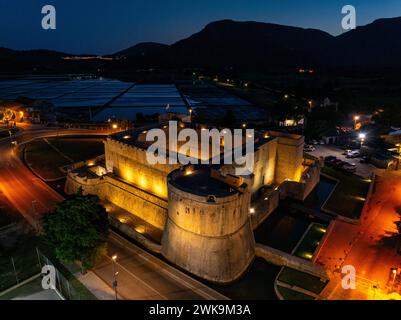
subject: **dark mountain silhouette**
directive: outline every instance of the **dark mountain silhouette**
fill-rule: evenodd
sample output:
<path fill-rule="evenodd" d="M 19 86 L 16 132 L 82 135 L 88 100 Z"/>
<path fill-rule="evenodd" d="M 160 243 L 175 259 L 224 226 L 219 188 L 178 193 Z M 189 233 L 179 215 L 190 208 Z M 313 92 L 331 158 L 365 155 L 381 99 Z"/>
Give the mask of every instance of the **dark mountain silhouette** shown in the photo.
<path fill-rule="evenodd" d="M 392 18 L 376 20 L 372 23 L 362 27 L 358 27 L 354 30 L 348 32 L 338 36 L 334 40 L 333 51 L 340 61 L 335 61 L 336 57 L 332 55 L 331 65 L 340 65 L 348 67 L 363 67 L 388 68 L 392 67 L 397 68 L 401 68 L 401 17 L 397 18 Z"/>
<path fill-rule="evenodd" d="M 230 67 L 238 69 L 263 71 L 274 70 L 293 70 L 300 67 L 315 68 L 322 70 L 345 69 L 359 71 L 365 71 L 387 69 L 401 69 L 401 18 L 380 19 L 335 37 L 325 32 L 314 29 L 306 29 L 275 24 L 255 22 L 239 22 L 228 20 L 212 22 L 199 32 L 192 35 L 171 45 L 167 45 L 151 42 L 140 43 L 111 55 L 117 59 L 109 63 L 102 62 L 102 68 L 122 70 L 135 70 L 135 68 L 162 67 L 170 68 L 181 67 L 203 67 L 221 69 Z M 56 69 L 59 63 L 66 67 L 65 62 L 61 63 L 62 58 L 68 54 L 46 50 L 16 51 L 0 47 L 0 63 L 24 61 L 25 65 L 36 64 L 51 66 Z"/>
<path fill-rule="evenodd" d="M 163 51 L 168 50 L 169 46 L 168 45 L 152 42 L 143 42 L 135 45 L 126 49 L 113 54 L 113 56 L 152 56 L 159 55 L 163 53 Z"/>
<path fill-rule="evenodd" d="M 315 65 L 319 60 L 319 53 L 330 44 L 333 37 L 327 33 L 313 29 L 305 29 L 266 23 L 252 22 L 236 22 L 229 19 L 208 24 L 202 31 L 176 43 L 171 46 L 172 54 L 180 64 L 188 65 L 193 64 L 201 66 L 212 66 L 253 68 L 259 66 L 277 66 L 281 68 L 294 67 L 302 65 Z"/>

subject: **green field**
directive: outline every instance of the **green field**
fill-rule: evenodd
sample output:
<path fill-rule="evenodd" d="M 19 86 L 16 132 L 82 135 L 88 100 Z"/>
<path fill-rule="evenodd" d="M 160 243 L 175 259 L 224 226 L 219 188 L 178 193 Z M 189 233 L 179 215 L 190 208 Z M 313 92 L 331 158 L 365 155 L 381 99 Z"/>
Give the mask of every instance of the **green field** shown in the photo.
<path fill-rule="evenodd" d="M 55 179 L 62 178 L 66 175 L 58 168 L 70 164 L 68 160 L 55 150 L 42 139 L 38 139 L 28 144 L 25 148 L 25 159 L 27 163 L 35 173 L 37 173 L 41 178 L 46 179 Z"/>
<path fill-rule="evenodd" d="M 286 267 L 284 267 L 281 272 L 278 279 L 280 281 L 286 283 L 290 285 L 299 287 L 319 295 L 322 290 L 323 290 L 327 283 L 321 281 L 318 277 L 293 269 Z"/>
<path fill-rule="evenodd" d="M 327 167 L 323 167 L 322 172 L 338 180 L 339 182 L 328 200 L 322 209 L 324 209 L 351 219 L 359 219 L 366 199 L 370 184 L 370 182 L 353 174 L 343 172 Z"/>
<path fill-rule="evenodd" d="M 65 173 L 60 168 L 75 162 L 86 160 L 103 154 L 104 150 L 102 140 L 101 138 L 64 138 L 48 138 L 48 143 L 43 139 L 34 140 L 25 147 L 25 158 L 27 163 L 32 169 L 36 173 L 44 179 L 51 180 L 60 179 L 65 177 Z"/>
<path fill-rule="evenodd" d="M 311 260 L 315 251 L 319 245 L 320 242 L 326 232 L 327 226 L 323 225 L 324 224 L 313 223 L 299 245 L 297 247 L 294 253 L 294 255 L 307 260 Z"/>
<path fill-rule="evenodd" d="M 97 138 L 66 138 L 49 138 L 48 141 L 54 146 L 62 152 L 66 157 L 70 158 L 76 162 L 92 158 L 100 155 L 104 153 L 103 139 Z"/>

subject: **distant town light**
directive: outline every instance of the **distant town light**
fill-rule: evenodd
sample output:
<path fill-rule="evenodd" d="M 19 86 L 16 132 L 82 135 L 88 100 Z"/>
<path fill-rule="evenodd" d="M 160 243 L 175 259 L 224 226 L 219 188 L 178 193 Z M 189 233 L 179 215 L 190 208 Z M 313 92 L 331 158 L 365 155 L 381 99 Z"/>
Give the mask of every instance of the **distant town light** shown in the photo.
<path fill-rule="evenodd" d="M 122 137 L 124 138 L 122 139 L 128 139 L 132 137 L 130 135 L 126 135 Z"/>
<path fill-rule="evenodd" d="M 246 126 L 246 123 L 243 123 L 242 126 L 244 128 L 246 128 L 247 124 Z"/>
<path fill-rule="evenodd" d="M 360 133 L 358 137 L 359 137 L 360 140 L 364 140 L 366 138 L 366 134 L 364 133 Z"/>
<path fill-rule="evenodd" d="M 113 261 L 116 261 L 117 259 L 117 255 L 113 255 L 112 258 Z"/>
<path fill-rule="evenodd" d="M 355 116 L 354 119 L 356 121 L 358 121 L 360 118 L 360 116 Z"/>
<path fill-rule="evenodd" d="M 250 208 L 249 212 L 252 214 L 255 213 L 255 209 L 254 208 Z"/>
<path fill-rule="evenodd" d="M 118 125 L 114 123 L 112 126 L 113 129 L 117 129 L 118 127 Z"/>

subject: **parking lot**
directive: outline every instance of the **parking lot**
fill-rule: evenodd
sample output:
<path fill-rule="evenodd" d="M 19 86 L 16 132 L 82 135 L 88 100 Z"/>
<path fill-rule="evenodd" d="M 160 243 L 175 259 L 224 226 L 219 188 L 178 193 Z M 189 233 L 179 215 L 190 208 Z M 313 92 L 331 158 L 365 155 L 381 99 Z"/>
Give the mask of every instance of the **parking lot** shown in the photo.
<path fill-rule="evenodd" d="M 330 145 L 313 145 L 316 149 L 315 151 L 311 151 L 305 152 L 317 158 L 330 156 L 334 156 L 338 159 L 356 165 L 356 170 L 355 174 L 356 174 L 364 178 L 370 178 L 376 167 L 370 164 L 360 163 L 360 157 L 351 159 L 347 158 L 342 153 L 346 151 L 336 146 Z"/>

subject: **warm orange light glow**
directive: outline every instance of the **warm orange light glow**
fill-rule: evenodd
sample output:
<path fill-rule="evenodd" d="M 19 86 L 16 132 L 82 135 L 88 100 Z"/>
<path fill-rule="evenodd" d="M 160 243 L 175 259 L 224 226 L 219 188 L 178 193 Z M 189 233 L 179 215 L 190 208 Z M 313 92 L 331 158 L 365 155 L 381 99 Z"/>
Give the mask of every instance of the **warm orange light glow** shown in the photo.
<path fill-rule="evenodd" d="M 143 234 L 145 231 L 145 227 L 140 225 L 141 226 L 137 226 L 135 229 L 135 231 L 141 234 Z"/>

